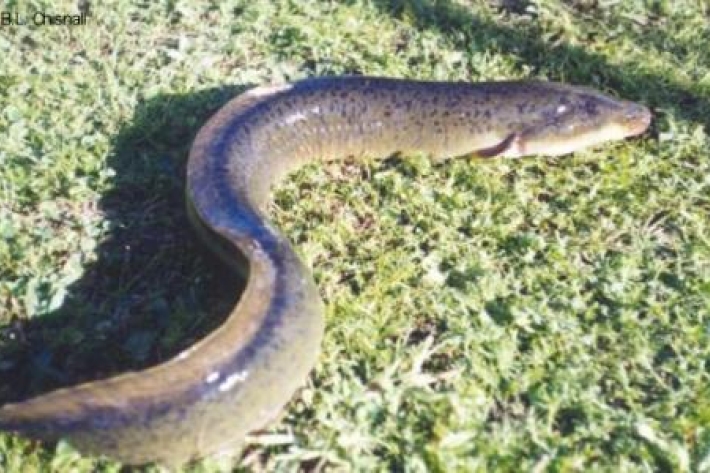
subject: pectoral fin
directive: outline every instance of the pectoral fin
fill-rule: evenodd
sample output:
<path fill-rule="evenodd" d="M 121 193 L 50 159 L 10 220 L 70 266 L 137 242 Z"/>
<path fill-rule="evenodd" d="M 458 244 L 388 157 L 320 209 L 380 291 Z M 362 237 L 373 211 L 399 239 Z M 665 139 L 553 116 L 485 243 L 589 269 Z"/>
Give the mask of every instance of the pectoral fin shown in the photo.
<path fill-rule="evenodd" d="M 515 143 L 518 137 L 518 133 L 511 133 L 504 139 L 499 143 L 491 147 L 478 150 L 471 154 L 475 156 L 485 158 L 490 158 L 503 155 L 504 154 L 511 149 L 511 148 Z"/>

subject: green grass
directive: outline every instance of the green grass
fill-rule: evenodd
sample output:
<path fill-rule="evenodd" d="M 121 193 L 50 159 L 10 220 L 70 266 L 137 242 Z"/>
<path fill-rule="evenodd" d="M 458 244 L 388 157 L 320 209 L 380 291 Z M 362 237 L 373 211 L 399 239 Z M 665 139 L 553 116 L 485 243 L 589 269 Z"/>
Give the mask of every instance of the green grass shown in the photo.
<path fill-rule="evenodd" d="M 235 301 L 237 284 L 207 255 L 189 229 L 183 207 L 184 163 L 192 137 L 201 124 L 227 98 L 252 85 L 328 74 L 361 73 L 432 79 L 469 80 L 536 77 L 586 84 L 651 106 L 655 115 L 652 131 L 639 140 L 613 144 L 566 158 L 451 162 L 434 166 L 423 157 L 310 166 L 294 175 L 278 191 L 272 213 L 313 271 L 327 305 L 327 332 L 320 359 L 307 386 L 276 425 L 254 436 L 240 468 L 441 471 L 710 471 L 710 32 L 708 7 L 694 1 L 560 2 L 354 0 L 346 2 L 233 1 L 95 2 L 87 27 L 1 27 L 0 41 L 0 403 L 166 360 L 214 328 Z M 119 471 L 119 464 L 82 456 L 66 444 L 46 445 L 0 434 L 0 471 Z M 74 2 L 9 2 L 3 10 L 72 12 Z M 189 470 L 214 471 L 220 466 L 207 461 Z"/>

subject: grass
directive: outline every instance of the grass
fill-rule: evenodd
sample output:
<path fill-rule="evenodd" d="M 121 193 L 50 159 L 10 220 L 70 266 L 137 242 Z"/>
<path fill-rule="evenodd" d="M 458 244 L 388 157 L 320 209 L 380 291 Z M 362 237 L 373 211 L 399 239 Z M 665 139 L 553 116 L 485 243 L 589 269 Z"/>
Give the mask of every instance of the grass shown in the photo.
<path fill-rule="evenodd" d="M 700 2 L 414 1 L 382 0 L 233 2 L 101 2 L 83 27 L 1 27 L 0 38 L 0 403 L 167 360 L 215 327 L 234 302 L 237 284 L 207 255 L 188 228 L 183 206 L 184 164 L 192 137 L 203 121 L 229 97 L 255 84 L 329 74 L 360 73 L 447 80 L 537 77 L 590 85 L 651 106 L 656 116 L 651 132 L 640 140 L 618 143 L 559 159 L 456 161 L 434 166 L 423 156 L 307 167 L 283 183 L 271 212 L 313 271 L 327 305 L 327 332 L 320 359 L 308 384 L 278 423 L 255 435 L 238 468 L 442 471 L 710 471 L 710 91 L 710 10 Z M 9 435 L 0 435 L 0 471 L 120 471 L 120 464 L 82 456 L 65 443 L 44 445 Z M 72 12 L 74 2 L 9 2 L 3 10 Z M 221 465 L 209 461 L 189 467 L 188 471 L 216 471 Z"/>

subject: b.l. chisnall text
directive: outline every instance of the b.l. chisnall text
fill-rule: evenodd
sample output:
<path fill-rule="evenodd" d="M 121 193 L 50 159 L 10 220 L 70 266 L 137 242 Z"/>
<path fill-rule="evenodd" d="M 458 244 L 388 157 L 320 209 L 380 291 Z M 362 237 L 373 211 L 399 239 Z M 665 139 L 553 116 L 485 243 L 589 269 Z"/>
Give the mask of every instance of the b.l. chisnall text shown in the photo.
<path fill-rule="evenodd" d="M 67 14 L 58 14 L 38 11 L 27 13 L 22 13 L 14 11 L 0 11 L 0 26 L 28 25 L 43 26 L 78 26 L 87 24 L 87 13 Z"/>

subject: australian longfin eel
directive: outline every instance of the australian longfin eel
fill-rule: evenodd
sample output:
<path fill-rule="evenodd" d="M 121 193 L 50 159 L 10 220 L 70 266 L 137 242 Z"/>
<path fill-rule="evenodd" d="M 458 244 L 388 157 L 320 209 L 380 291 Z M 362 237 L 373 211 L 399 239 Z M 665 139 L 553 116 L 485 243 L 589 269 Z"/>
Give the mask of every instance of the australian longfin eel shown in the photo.
<path fill-rule="evenodd" d="M 323 335 L 323 305 L 308 269 L 301 263 L 287 239 L 267 221 L 264 211 L 271 186 L 286 174 L 307 162 L 353 156 L 424 152 L 438 160 L 461 156 L 485 156 L 562 155 L 593 145 L 643 133 L 652 118 L 646 107 L 607 96 L 590 89 L 546 82 L 533 81 L 478 83 L 431 82 L 365 77 L 331 77 L 253 89 L 231 100 L 204 125 L 194 141 L 187 167 L 187 209 L 204 239 L 229 265 L 246 267 L 247 283 L 242 297 L 222 326 L 201 341 L 164 364 L 146 370 L 58 390 L 0 408 L 0 428 L 43 439 L 67 438 L 74 446 L 89 454 L 106 455 L 128 464 L 155 462 L 174 465 L 239 446 L 248 432 L 260 428 L 277 415 L 314 366 Z"/>

